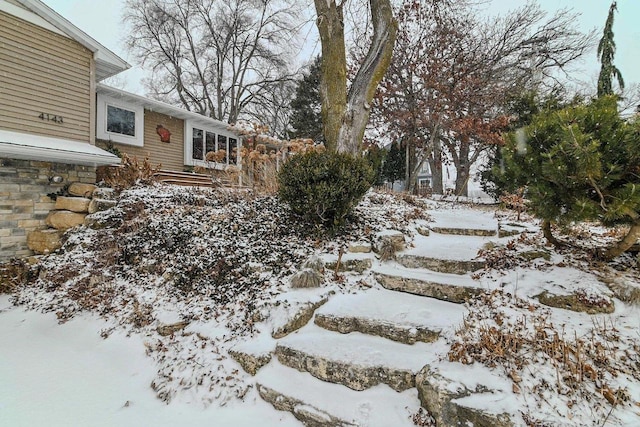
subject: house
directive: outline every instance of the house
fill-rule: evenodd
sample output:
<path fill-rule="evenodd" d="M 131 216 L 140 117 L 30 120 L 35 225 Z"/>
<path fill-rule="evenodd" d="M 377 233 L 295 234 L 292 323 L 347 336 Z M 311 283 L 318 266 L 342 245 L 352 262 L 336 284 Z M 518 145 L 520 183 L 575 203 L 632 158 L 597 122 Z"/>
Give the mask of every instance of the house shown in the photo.
<path fill-rule="evenodd" d="M 149 157 L 151 162 L 171 171 L 181 171 L 194 166 L 221 168 L 229 164 L 241 164 L 235 155 L 240 139 L 221 122 L 198 115 L 173 106 L 109 87 L 100 82 L 127 69 L 131 66 L 39 0 L 0 0 L 0 261 L 32 254 L 27 245 L 27 234 L 47 227 L 45 220 L 56 204 L 48 194 L 56 193 L 72 182 L 95 184 L 97 167 L 118 164 L 121 159 L 104 148 L 113 147 L 132 156 Z M 221 163 L 213 164 L 205 160 L 205 152 L 223 149 L 228 153 Z"/>

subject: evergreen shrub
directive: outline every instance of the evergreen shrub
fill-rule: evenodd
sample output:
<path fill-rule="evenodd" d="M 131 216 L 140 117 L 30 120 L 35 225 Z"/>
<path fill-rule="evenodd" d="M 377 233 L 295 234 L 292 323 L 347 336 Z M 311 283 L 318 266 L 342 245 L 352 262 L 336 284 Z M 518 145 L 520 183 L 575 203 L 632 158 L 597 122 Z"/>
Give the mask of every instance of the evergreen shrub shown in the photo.
<path fill-rule="evenodd" d="M 281 169 L 278 176 L 279 188 L 278 193 L 280 198 L 290 206 L 294 213 L 301 216 L 307 220 L 331 230 L 342 226 L 345 222 L 348 215 L 361 199 L 372 185 L 374 178 L 374 173 L 365 158 L 357 158 L 345 153 L 327 152 L 317 152 L 313 151 L 303 154 L 298 154 L 292 157 L 288 161 Z"/>

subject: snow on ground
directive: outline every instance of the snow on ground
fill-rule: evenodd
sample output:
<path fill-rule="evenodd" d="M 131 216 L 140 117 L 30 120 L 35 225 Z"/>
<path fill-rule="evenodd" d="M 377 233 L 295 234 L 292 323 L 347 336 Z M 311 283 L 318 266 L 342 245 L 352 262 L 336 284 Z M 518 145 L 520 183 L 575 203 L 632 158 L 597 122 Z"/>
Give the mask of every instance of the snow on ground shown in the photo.
<path fill-rule="evenodd" d="M 243 345 L 270 350 L 276 345 L 270 334 L 303 304 L 315 302 L 332 292 L 336 294 L 322 310 L 418 322 L 422 318 L 444 330 L 441 339 L 432 345 L 420 343 L 402 351 L 378 337 L 360 337 L 361 347 L 393 348 L 393 355 L 374 352 L 358 355 L 342 346 L 326 349 L 330 355 L 346 359 L 362 356 L 378 364 L 395 358 L 416 369 L 429 362 L 443 375 L 473 390 L 480 384 L 500 391 L 463 398 L 466 406 L 513 413 L 517 425 L 525 425 L 521 414 L 541 425 L 595 425 L 605 420 L 612 426 L 640 425 L 639 312 L 636 306 L 619 301 L 601 279 L 602 274 L 615 274 L 637 287 L 637 271 L 627 257 L 611 268 L 595 268 L 583 254 L 558 253 L 545 246 L 534 220 L 516 221 L 514 215 L 418 199 L 371 193 L 361 202 L 344 237 L 323 239 L 298 222 L 273 198 L 167 187 L 136 188 L 124 194 L 116 208 L 96 216 L 105 227 L 69 232 L 63 252 L 40 259 L 38 278 L 11 297 L 0 295 L 0 335 L 5 339 L 0 350 L 0 425 L 18 426 L 137 426 L 192 425 L 277 426 L 300 425 L 290 414 L 276 411 L 257 396 L 254 379 L 227 355 L 230 348 Z M 373 271 L 478 287 L 492 292 L 450 314 L 442 302 L 425 299 L 391 313 L 369 270 L 363 274 L 325 272 L 326 286 L 318 290 L 290 290 L 288 280 L 312 254 L 334 261 L 349 242 L 369 241 L 385 230 L 401 230 L 410 242 L 410 253 L 454 259 L 475 259 L 480 249 L 492 268 L 474 276 L 424 272 L 373 259 Z M 596 376 L 577 385 L 569 376 L 558 381 L 562 366 L 536 333 L 541 331 L 551 338 L 555 331 L 565 347 L 584 342 L 586 366 L 593 368 Z M 616 303 L 613 314 L 592 315 L 542 307 L 536 298 L 542 291 L 566 296 L 578 289 L 597 302 L 599 297 Z M 492 238 L 417 234 L 415 228 L 426 224 L 431 214 L 436 226 L 493 227 L 492 220 L 528 231 L 519 237 Z M 525 344 L 507 360 L 487 354 L 487 338 L 516 337 Z M 417 408 L 416 390 L 394 395 L 392 407 L 405 404 L 396 415 L 401 418 Z M 389 395 L 379 386 L 364 394 L 357 407 L 368 411 Z M 304 390 L 327 407 L 340 386 L 329 385 L 326 393 Z M 348 297 L 339 294 L 361 294 L 362 304 L 350 310 Z M 260 376 L 278 376 L 282 370 L 271 363 Z M 318 331 L 316 343 L 327 339 L 313 323 L 305 328 Z M 452 346 L 456 346 L 458 359 L 468 364 L 450 362 Z M 293 335 L 283 339 L 301 345 L 311 344 Z M 315 384 L 309 378 L 296 376 L 301 385 Z M 608 404 L 608 392 L 614 392 L 616 407 Z M 178 327 L 173 333 L 160 333 L 163 327 Z M 283 387 L 297 387 L 280 378 Z M 372 258 L 372 254 L 343 257 Z M 448 327 L 454 319 L 460 327 Z"/>
<path fill-rule="evenodd" d="M 134 427 L 147 426 L 255 426 L 258 419 L 265 426 L 299 426 L 298 422 L 288 413 L 276 411 L 253 394 L 247 396 L 244 401 L 230 402 L 224 407 L 216 405 L 205 408 L 201 402 L 183 399 L 167 405 L 158 399 L 150 385 L 155 376 L 155 368 L 145 353 L 145 339 L 137 334 L 128 335 L 122 331 L 111 334 L 108 340 L 101 338 L 99 332 L 110 324 L 90 314 L 82 314 L 63 324 L 58 323 L 55 315 L 23 310 L 12 306 L 7 296 L 0 296 L 0 335 L 3 339 L 0 357 L 0 425 L 13 427 L 128 426 Z"/>

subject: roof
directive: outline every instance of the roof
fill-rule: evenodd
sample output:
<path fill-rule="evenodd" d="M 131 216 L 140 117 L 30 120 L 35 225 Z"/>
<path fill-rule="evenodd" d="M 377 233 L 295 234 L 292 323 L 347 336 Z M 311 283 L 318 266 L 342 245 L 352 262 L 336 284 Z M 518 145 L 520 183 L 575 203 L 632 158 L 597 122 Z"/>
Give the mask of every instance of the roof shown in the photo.
<path fill-rule="evenodd" d="M 18 159 L 93 166 L 112 165 L 120 163 L 120 158 L 113 154 L 85 142 L 62 139 L 30 134 L 26 134 L 3 130 L 0 130 L 0 157 Z"/>
<path fill-rule="evenodd" d="M 134 105 L 141 106 L 150 111 L 156 112 L 184 120 L 189 120 L 196 124 L 203 126 L 211 127 L 233 133 L 236 133 L 229 130 L 229 124 L 194 112 L 159 101 L 148 98 L 119 89 L 108 86 L 104 84 L 98 84 L 96 87 L 96 93 L 106 95 L 110 97 L 118 99 Z"/>
<path fill-rule="evenodd" d="M 96 64 L 96 81 L 100 81 L 117 74 L 130 68 L 131 65 L 81 30 L 55 11 L 39 0 L 14 0 L 25 8 L 42 18 L 61 32 L 68 37 L 76 41 L 94 53 L 94 57 Z"/>

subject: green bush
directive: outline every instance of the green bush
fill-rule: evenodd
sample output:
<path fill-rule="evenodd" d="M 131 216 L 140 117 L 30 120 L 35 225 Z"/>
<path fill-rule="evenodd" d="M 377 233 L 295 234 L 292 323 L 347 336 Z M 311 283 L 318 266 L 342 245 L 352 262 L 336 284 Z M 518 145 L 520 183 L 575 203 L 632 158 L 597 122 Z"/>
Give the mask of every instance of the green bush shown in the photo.
<path fill-rule="evenodd" d="M 317 152 L 313 151 L 303 154 L 298 154 L 290 158 L 280 171 L 278 177 L 279 188 L 278 193 L 280 198 L 290 206 L 293 212 L 312 222 L 330 229 L 338 228 L 344 224 L 348 215 L 366 193 L 373 183 L 374 173 L 364 158 L 356 158 L 347 154 L 331 152 Z"/>

